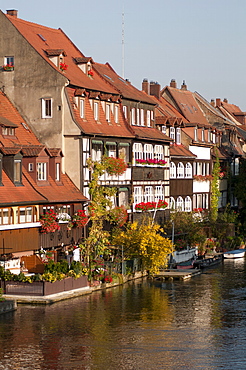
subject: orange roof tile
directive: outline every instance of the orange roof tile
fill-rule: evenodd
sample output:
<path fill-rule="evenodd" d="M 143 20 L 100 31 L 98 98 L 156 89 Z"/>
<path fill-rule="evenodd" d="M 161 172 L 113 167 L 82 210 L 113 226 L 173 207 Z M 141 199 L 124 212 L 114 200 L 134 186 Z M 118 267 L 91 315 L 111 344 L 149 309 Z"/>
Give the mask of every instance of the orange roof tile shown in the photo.
<path fill-rule="evenodd" d="M 129 82 L 118 75 L 109 64 L 110 63 L 103 64 L 95 63 L 93 66 L 96 71 L 101 75 L 104 80 L 108 82 L 108 84 L 112 86 L 125 98 L 147 103 L 155 105 L 155 102 L 153 98 L 141 91 L 136 88 Z"/>
<path fill-rule="evenodd" d="M 136 136 L 136 138 L 145 139 L 156 141 L 158 140 L 167 142 L 171 142 L 173 140 L 159 130 L 154 128 L 149 127 L 133 126 L 132 125 L 132 130 L 133 130 Z"/>
<path fill-rule="evenodd" d="M 84 87 L 90 89 L 107 92 L 116 93 L 112 86 L 104 82 L 95 72 L 93 78 L 88 76 L 80 69 L 76 63 L 76 59 L 85 57 L 66 35 L 61 29 L 55 29 L 47 27 L 30 22 L 6 14 L 4 14 L 28 42 L 50 65 L 66 77 L 72 85 Z M 65 54 L 64 59 L 64 63 L 68 65 L 68 69 L 63 73 L 49 58 L 46 50 L 55 51 L 59 50 Z"/>
<path fill-rule="evenodd" d="M 198 123 L 207 125 L 209 124 L 206 118 L 197 103 L 195 97 L 194 99 L 193 93 L 187 90 L 182 90 L 168 86 L 165 88 L 173 98 L 176 103 L 182 114 L 189 122 L 194 123 Z"/>
<path fill-rule="evenodd" d="M 74 118 L 81 130 L 85 133 L 89 135 L 101 135 L 113 137 L 118 137 L 133 138 L 134 136 L 131 131 L 128 127 L 123 117 L 123 113 L 119 111 L 119 123 L 115 123 L 112 115 L 112 121 L 107 123 L 105 113 L 103 111 L 99 100 L 99 122 L 95 121 L 93 112 L 88 99 L 85 99 L 85 105 L 86 119 L 81 118 L 78 107 L 74 104 L 73 97 L 74 99 L 74 94 L 76 90 L 68 87 L 66 89 L 68 96 L 71 105 Z"/>
<path fill-rule="evenodd" d="M 193 158 L 195 159 L 197 156 L 186 148 L 186 147 L 181 144 L 182 145 L 171 145 L 170 148 L 170 155 L 171 157 L 174 156 L 184 157 Z"/>

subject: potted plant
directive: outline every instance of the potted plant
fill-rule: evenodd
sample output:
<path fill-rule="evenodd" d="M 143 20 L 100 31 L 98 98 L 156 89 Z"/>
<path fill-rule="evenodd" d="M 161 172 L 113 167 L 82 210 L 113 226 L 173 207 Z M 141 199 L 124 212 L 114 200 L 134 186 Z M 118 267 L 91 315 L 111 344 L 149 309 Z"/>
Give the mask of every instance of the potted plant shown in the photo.
<path fill-rule="evenodd" d="M 13 71 L 14 69 L 14 65 L 11 63 L 7 63 L 9 64 L 3 65 L 3 70 L 6 71 Z"/>
<path fill-rule="evenodd" d="M 60 70 L 62 71 L 66 71 L 68 69 L 68 65 L 65 63 L 60 63 Z"/>
<path fill-rule="evenodd" d="M 57 214 L 51 209 L 52 210 L 48 210 L 45 214 L 40 217 L 41 228 L 41 232 L 44 233 L 48 233 L 52 232 L 52 233 L 58 230 L 60 230 L 60 227 L 57 222 Z"/>
<path fill-rule="evenodd" d="M 122 158 L 108 157 L 104 157 L 103 159 L 104 165 L 105 163 L 106 170 L 109 175 L 121 175 L 125 172 L 127 168 L 127 164 L 125 162 Z"/>

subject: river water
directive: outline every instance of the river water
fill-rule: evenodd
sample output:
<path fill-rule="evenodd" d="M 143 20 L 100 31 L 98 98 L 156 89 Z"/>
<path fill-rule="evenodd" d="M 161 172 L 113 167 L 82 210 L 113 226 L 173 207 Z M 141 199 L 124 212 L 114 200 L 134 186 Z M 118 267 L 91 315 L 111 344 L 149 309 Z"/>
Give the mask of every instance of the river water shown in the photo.
<path fill-rule="evenodd" d="M 117 287 L 61 302 L 48 306 L 19 305 L 16 312 L 0 315 L 0 369 L 9 370 L 42 370 L 46 369 L 59 370 L 81 369 L 120 370 L 156 369 L 175 370 L 216 369 L 239 370 L 246 369 L 246 267 L 245 260 L 226 260 L 220 265 L 188 281 L 154 282 L 147 280 L 137 280 L 122 287 Z"/>

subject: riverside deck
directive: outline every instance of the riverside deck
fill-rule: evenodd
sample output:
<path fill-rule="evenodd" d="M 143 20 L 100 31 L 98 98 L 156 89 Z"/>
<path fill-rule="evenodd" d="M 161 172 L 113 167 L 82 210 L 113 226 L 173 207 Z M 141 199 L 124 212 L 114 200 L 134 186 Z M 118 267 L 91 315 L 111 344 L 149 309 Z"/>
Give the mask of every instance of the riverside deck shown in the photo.
<path fill-rule="evenodd" d="M 197 269 L 189 269 L 185 270 L 173 269 L 169 269 L 160 272 L 153 277 L 154 279 L 159 280 L 185 280 L 190 279 L 190 278 L 201 274 L 201 270 Z"/>

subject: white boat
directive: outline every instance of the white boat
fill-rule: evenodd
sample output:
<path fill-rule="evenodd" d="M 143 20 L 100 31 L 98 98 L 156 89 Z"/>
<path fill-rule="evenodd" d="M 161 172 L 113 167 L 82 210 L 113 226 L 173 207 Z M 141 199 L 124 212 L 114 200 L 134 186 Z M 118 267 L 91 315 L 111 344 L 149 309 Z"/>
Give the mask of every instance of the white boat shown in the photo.
<path fill-rule="evenodd" d="M 234 250 L 223 253 L 224 258 L 228 259 L 243 258 L 245 254 L 245 249 L 236 249 L 238 250 Z"/>

